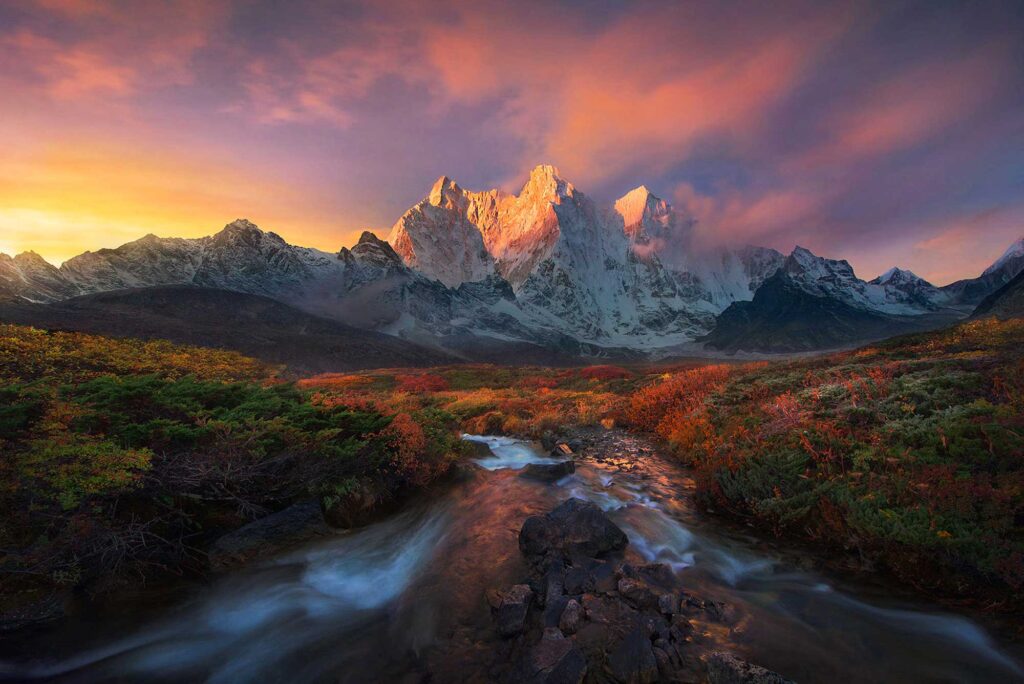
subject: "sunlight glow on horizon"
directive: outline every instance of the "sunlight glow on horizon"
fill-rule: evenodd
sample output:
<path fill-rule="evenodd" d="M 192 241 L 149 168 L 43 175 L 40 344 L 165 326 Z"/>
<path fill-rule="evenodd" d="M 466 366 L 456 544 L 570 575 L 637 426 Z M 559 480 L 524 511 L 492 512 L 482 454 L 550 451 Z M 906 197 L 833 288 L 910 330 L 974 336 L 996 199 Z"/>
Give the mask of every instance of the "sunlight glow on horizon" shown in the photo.
<path fill-rule="evenodd" d="M 416 3 L 405 0 L 289 3 L 225 0 L 140 3 L 129 12 L 115 0 L 13 0 L 0 4 L 0 130 L 0 245 L 6 253 L 33 250 L 55 264 L 86 250 L 117 246 L 151 233 L 170 238 L 211 235 L 236 218 L 246 218 L 295 244 L 335 252 L 367 228 L 382 236 L 444 173 L 469 189 L 507 188 L 537 163 L 552 162 L 581 190 L 606 205 L 641 183 L 695 217 L 706 234 L 788 251 L 798 243 L 823 256 L 848 260 L 865 280 L 897 265 L 939 284 L 978 273 L 1024 232 L 1019 160 L 1024 157 L 1024 47 L 1019 3 L 998 0 L 975 7 L 924 3 L 905 8 L 878 1 L 851 5 L 792 0 L 734 10 L 720 3 L 594 2 L 587 22 L 573 1 L 545 0 Z"/>

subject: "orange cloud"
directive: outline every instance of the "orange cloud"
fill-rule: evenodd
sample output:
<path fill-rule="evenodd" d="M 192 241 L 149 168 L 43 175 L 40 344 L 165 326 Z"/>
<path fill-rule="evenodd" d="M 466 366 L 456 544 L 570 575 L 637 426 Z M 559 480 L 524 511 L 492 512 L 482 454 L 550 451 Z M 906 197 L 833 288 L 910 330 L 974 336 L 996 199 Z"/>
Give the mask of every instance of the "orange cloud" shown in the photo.
<path fill-rule="evenodd" d="M 755 244 L 774 247 L 787 252 L 796 242 L 812 249 L 820 248 L 826 245 L 828 236 L 821 232 L 825 219 L 825 210 L 832 197 L 830 192 L 808 188 L 789 188 L 763 191 L 759 193 L 746 193 L 735 190 L 726 191 L 714 196 L 702 195 L 687 184 L 681 184 L 674 192 L 674 203 L 697 219 L 696 238 L 699 244 L 708 245 L 733 244 Z"/>
<path fill-rule="evenodd" d="M 788 162 L 788 170 L 803 172 L 814 171 L 825 165 L 850 164 L 866 158 L 898 152 L 937 135 L 968 117 L 976 110 L 990 101 L 1006 81 L 1005 66 L 1010 63 L 1005 45 L 993 44 L 966 58 L 949 59 L 935 63 L 930 63 L 903 71 L 865 93 L 858 93 L 856 100 L 843 107 L 825 123 L 826 141 Z"/>
<path fill-rule="evenodd" d="M 751 140 L 768 110 L 791 92 L 821 49 L 846 28 L 847 18 L 843 11 L 813 12 L 804 17 L 768 16 L 717 24 L 736 17 L 717 17 L 693 7 L 642 5 L 600 29 L 595 35 L 564 30 L 579 20 L 571 11 L 554 7 L 519 14 L 484 3 L 459 6 L 456 20 L 427 24 L 424 51 L 432 66 L 431 76 L 443 85 L 442 96 L 454 103 L 474 103 L 501 96 L 509 103 L 502 115 L 521 133 L 525 148 L 520 165 L 526 168 L 537 159 L 555 159 L 562 170 L 583 185 L 599 182 L 634 166 L 642 165 L 647 173 L 657 173 L 684 156 L 707 135 L 720 134 L 734 140 Z M 768 24 L 762 32 L 751 30 L 761 19 Z"/>
<path fill-rule="evenodd" d="M 352 124 L 353 118 L 349 110 L 353 103 L 364 96 L 379 79 L 395 74 L 410 81 L 422 81 L 426 75 L 426 66 L 405 31 L 388 25 L 371 24 L 363 27 L 358 44 L 345 45 L 320 55 L 306 55 L 300 45 L 290 42 L 279 42 L 272 57 L 259 57 L 249 62 L 243 82 L 249 101 L 241 110 L 251 107 L 258 121 L 265 123 L 287 123 L 324 122 L 344 128 Z"/>
<path fill-rule="evenodd" d="M 192 83 L 191 60 L 195 52 L 207 44 L 209 34 L 226 15 L 226 5 L 195 0 L 147 2 L 130 11 L 112 0 L 77 2 L 70 0 L 44 0 L 34 4 L 55 14 L 55 20 L 42 26 L 59 26 L 58 20 L 70 21 L 74 27 L 73 39 L 58 31 L 53 33 L 61 38 L 46 36 L 41 29 L 21 29 L 0 39 L 0 57 L 13 67 L 4 71 L 3 79 L 19 83 L 21 87 L 40 90 L 53 98 L 65 101 L 92 98 L 97 101 L 110 96 L 124 97 L 149 88 Z"/>

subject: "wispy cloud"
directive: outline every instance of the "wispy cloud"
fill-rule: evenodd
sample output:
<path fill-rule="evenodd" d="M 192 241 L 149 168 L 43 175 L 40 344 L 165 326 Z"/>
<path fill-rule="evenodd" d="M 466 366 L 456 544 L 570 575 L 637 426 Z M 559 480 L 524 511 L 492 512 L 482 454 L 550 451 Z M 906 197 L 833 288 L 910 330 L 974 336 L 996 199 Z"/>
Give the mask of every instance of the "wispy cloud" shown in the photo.
<path fill-rule="evenodd" d="M 123 163 L 126 149 L 147 149 L 147 164 L 166 179 L 211 158 L 222 177 L 190 171 L 234 198 L 249 198 L 244 179 L 252 175 L 280 179 L 258 206 L 277 217 L 294 205 L 321 218 L 308 240 L 333 249 L 360 224 L 387 226 L 443 172 L 471 188 L 497 184 L 512 190 L 533 164 L 554 162 L 577 186 L 606 200 L 643 181 L 694 213 L 703 239 L 760 242 L 786 250 L 796 243 L 851 260 L 865 272 L 888 258 L 924 259 L 912 246 L 953 230 L 951 221 L 984 214 L 1009 216 L 1022 191 L 1019 160 L 1024 154 L 1024 18 L 1011 1 L 965 6 L 931 3 L 824 3 L 790 0 L 775 3 L 619 2 L 452 0 L 424 3 L 411 0 L 279 3 L 268 0 L 154 0 L 127 5 L 115 0 L 13 0 L 0 6 L 0 88 L 0 137 L 29 155 L 22 171 L 46 170 L 44 147 L 56 140 L 103 140 L 111 163 Z M 989 252 L 999 251 L 1008 227 L 981 222 L 972 237 Z M 115 211 L 99 189 L 77 195 L 91 216 Z M 130 191 L 135 166 L 103 176 L 105 184 Z M 211 229 L 235 216 L 217 215 L 230 201 L 207 206 Z M 978 264 L 954 259 L 948 270 L 965 275 Z M 33 202 L 61 204 L 39 193 Z M 324 226 L 336 214 L 334 237 Z"/>

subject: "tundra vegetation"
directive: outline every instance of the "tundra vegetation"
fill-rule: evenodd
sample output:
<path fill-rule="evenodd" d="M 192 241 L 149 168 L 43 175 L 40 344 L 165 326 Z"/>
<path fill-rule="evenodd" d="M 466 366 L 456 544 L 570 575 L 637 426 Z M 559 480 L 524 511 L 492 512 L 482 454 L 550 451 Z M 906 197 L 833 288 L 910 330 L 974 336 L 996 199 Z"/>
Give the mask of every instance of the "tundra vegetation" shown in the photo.
<path fill-rule="evenodd" d="M 219 535 L 298 501 L 318 500 L 327 512 L 354 500 L 394 501 L 441 478 L 467 452 L 458 432 L 542 438 L 579 426 L 618 427 L 652 434 L 694 473 L 699 503 L 773 532 L 856 554 L 912 584 L 993 602 L 992 608 L 1014 608 L 1024 574 L 1024 321 L 980 320 L 935 333 L 902 337 L 854 351 L 786 362 L 622 367 L 606 365 L 562 369 L 474 365 L 329 374 L 286 383 L 276 369 L 231 352 L 0 325 L 0 565 L 3 601 L 24 600 L 61 587 L 102 591 L 134 579 L 204 571 L 204 551 Z"/>
<path fill-rule="evenodd" d="M 462 452 L 453 415 L 433 408 L 403 412 L 379 410 L 368 402 L 322 401 L 294 384 L 279 380 L 277 370 L 232 352 L 70 333 L 50 333 L 26 327 L 0 326 L 0 568 L 4 609 L 62 587 L 104 591 L 127 580 L 202 571 L 206 564 L 204 549 L 221 534 L 298 501 L 316 499 L 329 509 L 357 494 L 381 502 L 427 484 L 446 472 Z"/>
<path fill-rule="evenodd" d="M 976 598 L 994 608 L 1012 609 L 1024 583 L 1024 321 L 983 319 L 937 332 L 897 338 L 857 350 L 793 361 L 630 368 L 600 366 L 578 369 L 467 367 L 434 369 L 413 375 L 379 371 L 350 376 L 321 376 L 299 382 L 324 398 L 358 395 L 368 401 L 412 411 L 430 407 L 453 415 L 465 431 L 536 437 L 574 425 L 613 425 L 653 434 L 695 474 L 698 500 L 708 508 L 752 522 L 769 531 L 851 553 L 921 588 Z"/>

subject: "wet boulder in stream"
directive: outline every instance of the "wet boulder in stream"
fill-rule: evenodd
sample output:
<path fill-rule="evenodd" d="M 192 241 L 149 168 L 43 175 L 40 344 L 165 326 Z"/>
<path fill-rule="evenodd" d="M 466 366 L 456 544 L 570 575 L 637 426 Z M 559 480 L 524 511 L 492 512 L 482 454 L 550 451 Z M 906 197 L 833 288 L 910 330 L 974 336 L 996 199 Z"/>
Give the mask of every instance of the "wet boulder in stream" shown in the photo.
<path fill-rule="evenodd" d="M 223 569 L 259 558 L 269 557 L 294 546 L 331 533 L 318 502 L 310 501 L 295 504 L 280 511 L 267 515 L 221 537 L 213 544 L 208 553 L 210 565 L 216 569 Z"/>
<path fill-rule="evenodd" d="M 555 482 L 566 476 L 575 472 L 575 462 L 570 460 L 556 463 L 530 463 L 522 469 L 519 476 L 528 479 L 545 482 Z"/>
<path fill-rule="evenodd" d="M 650 638 L 643 627 L 638 626 L 629 632 L 618 644 L 609 656 L 609 664 L 611 672 L 617 681 L 623 684 L 649 684 L 658 680 L 658 662 L 655 657 Z"/>
<path fill-rule="evenodd" d="M 547 514 L 532 516 L 525 521 L 519 534 L 519 547 L 523 554 L 534 561 L 553 556 L 569 557 L 575 555 L 597 557 L 624 549 L 628 542 L 627 535 L 594 504 L 572 497 Z"/>
<path fill-rule="evenodd" d="M 571 639 L 565 637 L 558 628 L 546 628 L 542 637 L 532 648 L 525 664 L 527 671 L 524 679 L 529 682 L 539 684 L 581 684 L 587 672 L 587 660 Z"/>
<path fill-rule="evenodd" d="M 707 660 L 707 672 L 709 684 L 793 684 L 793 682 L 770 670 L 747 662 L 728 653 L 716 652 L 710 655 Z"/>
<path fill-rule="evenodd" d="M 487 597 L 500 634 L 504 637 L 515 636 L 523 631 L 525 622 L 534 594 L 530 587 L 524 584 L 512 586 L 508 591 L 493 590 L 488 593 Z"/>
<path fill-rule="evenodd" d="M 506 642 L 499 658 L 506 659 L 504 676 L 495 677 L 495 681 L 580 684 L 584 681 L 632 684 L 699 681 L 780 684 L 785 680 L 761 679 L 734 679 L 738 677 L 778 675 L 725 655 L 704 662 L 705 650 L 687 616 L 696 610 L 713 620 L 706 606 L 716 605 L 683 591 L 678 577 L 669 566 L 657 563 L 638 565 L 622 562 L 620 554 L 629 542 L 624 532 L 596 505 L 573 497 L 546 514 L 528 517 L 521 528 L 518 545 L 529 563 L 530 576 L 506 592 L 488 592 L 496 625 Z"/>

